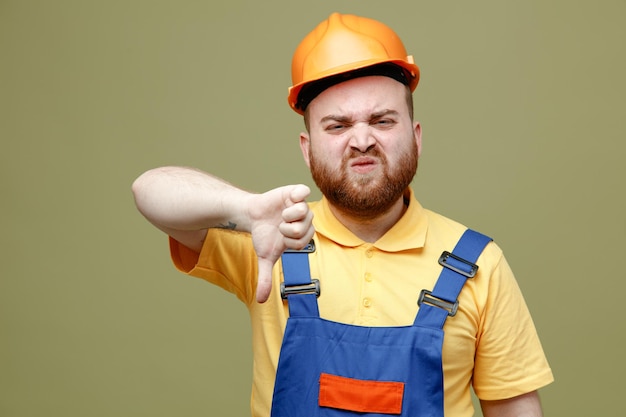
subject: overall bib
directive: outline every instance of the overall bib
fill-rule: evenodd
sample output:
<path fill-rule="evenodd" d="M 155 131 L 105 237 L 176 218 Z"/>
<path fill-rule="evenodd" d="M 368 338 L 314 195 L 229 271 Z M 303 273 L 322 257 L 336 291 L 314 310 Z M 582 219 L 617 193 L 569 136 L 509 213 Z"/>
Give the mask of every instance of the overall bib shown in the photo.
<path fill-rule="evenodd" d="M 272 405 L 271 417 L 319 417 L 377 416 L 444 417 L 442 351 L 444 334 L 443 329 L 447 317 L 455 314 L 458 307 L 457 297 L 467 279 L 474 276 L 478 268 L 474 263 L 491 238 L 467 229 L 452 252 L 444 252 L 439 260 L 443 269 L 432 291 L 422 290 L 418 297 L 419 311 L 412 326 L 384 327 L 364 327 L 329 321 L 320 317 L 317 302 L 320 290 L 319 281 L 311 279 L 307 254 L 316 249 L 311 245 L 303 251 L 285 252 L 282 257 L 284 276 L 281 292 L 288 301 L 289 313 L 278 365 Z"/>

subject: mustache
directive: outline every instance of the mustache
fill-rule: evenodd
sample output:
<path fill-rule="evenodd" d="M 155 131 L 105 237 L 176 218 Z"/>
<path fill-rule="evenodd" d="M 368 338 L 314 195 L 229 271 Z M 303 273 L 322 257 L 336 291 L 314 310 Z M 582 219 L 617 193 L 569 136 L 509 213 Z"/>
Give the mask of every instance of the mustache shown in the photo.
<path fill-rule="evenodd" d="M 357 149 L 351 148 L 345 156 L 344 158 L 344 162 L 348 161 L 355 158 L 362 157 L 368 157 L 377 158 L 385 162 L 386 162 L 386 158 L 382 152 L 376 146 L 372 146 L 364 151 L 361 151 Z"/>

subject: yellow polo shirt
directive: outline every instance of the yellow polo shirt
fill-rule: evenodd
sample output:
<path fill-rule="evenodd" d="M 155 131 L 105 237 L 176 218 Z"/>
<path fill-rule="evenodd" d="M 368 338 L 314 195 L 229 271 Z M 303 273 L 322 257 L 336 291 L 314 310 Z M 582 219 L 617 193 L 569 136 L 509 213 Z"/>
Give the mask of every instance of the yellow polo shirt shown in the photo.
<path fill-rule="evenodd" d="M 466 228 L 460 224 L 423 208 L 410 192 L 408 210 L 395 226 L 374 244 L 363 242 L 342 225 L 332 214 L 325 199 L 310 204 L 314 214 L 316 252 L 310 254 L 311 276 L 320 280 L 321 295 L 318 299 L 320 315 L 329 320 L 363 326 L 400 326 L 412 324 L 418 310 L 417 297 L 422 289 L 432 289 L 442 269 L 437 260 L 444 250 L 451 251 Z M 475 278 L 468 280 L 459 297 L 459 312 L 446 321 L 443 354 L 445 415 L 464 417 L 474 415 L 469 388 L 472 384 L 478 397 L 485 400 L 505 399 L 535 390 L 552 382 L 553 378 L 530 315 L 516 281 L 499 247 L 492 241 L 477 261 L 479 269 Z M 254 362 L 251 406 L 253 417 L 269 417 L 276 369 L 288 310 L 277 289 L 282 278 L 280 261 L 275 265 L 273 274 L 274 286 L 268 302 L 260 304 L 255 301 L 257 262 L 249 234 L 212 228 L 208 233 L 205 244 L 199 255 L 170 238 L 170 248 L 173 261 L 179 270 L 215 284 L 236 295 L 250 310 Z"/>

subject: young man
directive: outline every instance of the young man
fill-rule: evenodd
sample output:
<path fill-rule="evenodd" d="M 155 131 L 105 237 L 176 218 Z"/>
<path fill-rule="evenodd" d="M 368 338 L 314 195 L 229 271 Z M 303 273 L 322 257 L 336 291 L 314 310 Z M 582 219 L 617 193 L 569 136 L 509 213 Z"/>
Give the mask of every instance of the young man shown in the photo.
<path fill-rule="evenodd" d="M 180 271 L 203 278 L 235 294 L 251 312 L 254 362 L 252 416 L 340 415 L 467 416 L 474 414 L 469 389 L 474 386 L 485 416 L 542 416 L 537 390 L 553 379 L 524 300 L 500 248 L 488 238 L 421 206 L 409 185 L 416 172 L 421 146 L 421 125 L 413 120 L 412 93 L 419 81 L 419 70 L 394 32 L 380 22 L 358 16 L 333 14 L 304 39 L 294 54 L 289 102 L 293 109 L 304 116 L 307 131 L 299 136 L 302 155 L 324 197 L 320 202 L 306 203 L 310 191 L 305 185 L 288 185 L 261 194 L 249 193 L 201 171 L 174 166 L 146 171 L 132 184 L 137 206 L 147 219 L 170 236 L 171 257 Z"/>

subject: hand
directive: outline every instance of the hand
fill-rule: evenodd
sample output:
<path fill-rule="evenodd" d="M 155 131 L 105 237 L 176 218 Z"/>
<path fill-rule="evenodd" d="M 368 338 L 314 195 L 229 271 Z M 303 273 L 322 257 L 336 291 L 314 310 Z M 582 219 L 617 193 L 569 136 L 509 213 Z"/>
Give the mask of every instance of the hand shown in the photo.
<path fill-rule="evenodd" d="M 248 211 L 250 216 L 252 241 L 258 258 L 257 302 L 263 303 L 268 299 L 272 285 L 272 270 L 274 265 L 286 249 L 302 249 L 307 245 L 313 236 L 314 232 L 312 221 L 313 215 L 305 200 L 310 195 L 310 189 L 304 185 L 290 185 L 271 190 L 263 194 L 254 195 L 250 198 Z"/>

